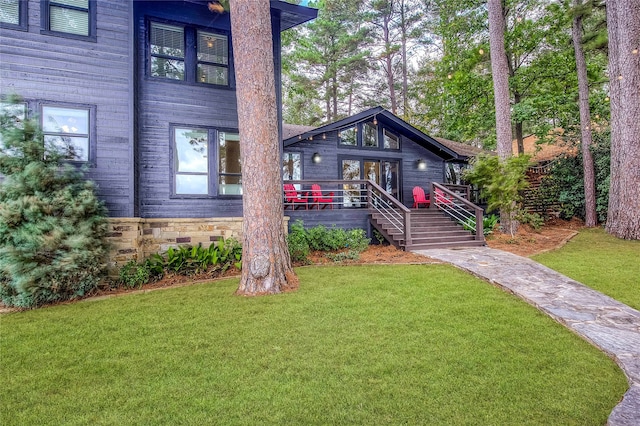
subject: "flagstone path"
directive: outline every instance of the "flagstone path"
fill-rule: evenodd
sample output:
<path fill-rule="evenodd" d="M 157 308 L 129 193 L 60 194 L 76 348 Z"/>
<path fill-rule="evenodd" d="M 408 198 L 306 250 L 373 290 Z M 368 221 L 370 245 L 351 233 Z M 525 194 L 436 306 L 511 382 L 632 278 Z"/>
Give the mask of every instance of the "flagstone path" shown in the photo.
<path fill-rule="evenodd" d="M 640 312 L 599 292 L 529 259 L 506 252 L 485 247 L 461 249 L 439 249 L 419 250 L 415 252 L 422 255 L 452 264 L 515 294 L 579 335 L 612 357 L 626 374 L 630 386 L 623 399 L 611 412 L 607 424 L 611 426 L 640 426 Z"/>

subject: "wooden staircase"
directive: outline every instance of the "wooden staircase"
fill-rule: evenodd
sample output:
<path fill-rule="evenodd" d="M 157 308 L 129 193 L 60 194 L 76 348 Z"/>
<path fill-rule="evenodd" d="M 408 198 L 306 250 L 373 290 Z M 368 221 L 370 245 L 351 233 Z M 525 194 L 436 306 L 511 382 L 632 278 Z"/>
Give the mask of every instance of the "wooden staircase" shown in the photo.
<path fill-rule="evenodd" d="M 454 221 L 447 215 L 434 207 L 426 209 L 413 209 L 410 214 L 411 242 L 409 246 L 405 244 L 403 232 L 392 225 L 382 214 L 373 212 L 370 221 L 373 227 L 379 231 L 390 242 L 397 247 L 407 251 L 419 250 L 433 248 L 447 248 L 481 246 L 485 245 L 484 240 L 476 240 L 474 235 L 470 232 L 465 230 L 461 225 Z"/>

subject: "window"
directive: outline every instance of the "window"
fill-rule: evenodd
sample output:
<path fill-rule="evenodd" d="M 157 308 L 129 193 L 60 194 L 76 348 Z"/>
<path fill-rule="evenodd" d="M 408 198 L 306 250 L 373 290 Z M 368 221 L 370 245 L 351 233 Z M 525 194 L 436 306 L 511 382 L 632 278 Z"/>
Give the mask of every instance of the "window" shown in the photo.
<path fill-rule="evenodd" d="M 399 138 L 395 135 L 391 133 L 386 129 L 384 129 L 383 132 L 384 145 L 384 149 L 390 149 L 397 150 L 400 148 L 399 143 Z"/>
<path fill-rule="evenodd" d="M 240 146 L 239 133 L 219 132 L 218 145 L 219 171 L 218 191 L 218 195 L 242 195 Z"/>
<path fill-rule="evenodd" d="M 198 83 L 222 86 L 229 86 L 229 40 L 226 34 L 201 31 L 191 26 L 175 25 L 151 22 L 149 28 L 149 46 L 150 64 L 149 75 L 152 77 L 183 81 L 190 83 Z"/>
<path fill-rule="evenodd" d="M 363 124 L 363 147 L 379 148 L 378 137 L 378 130 L 376 125 L 371 122 L 368 122 Z"/>
<path fill-rule="evenodd" d="M 173 194 L 177 196 L 185 196 L 242 195 L 242 179 L 240 157 L 240 144 L 238 131 L 228 131 L 204 127 L 172 126 L 172 132 L 173 190 Z"/>
<path fill-rule="evenodd" d="M 358 146 L 357 139 L 357 127 L 355 126 L 350 128 L 344 129 L 339 132 L 339 142 L 341 145 L 354 146 Z"/>
<path fill-rule="evenodd" d="M 302 166 L 301 153 L 296 152 L 292 153 L 283 153 L 283 180 L 302 180 Z"/>
<path fill-rule="evenodd" d="M 223 35 L 198 31 L 197 54 L 198 63 L 197 66 L 197 79 L 199 82 L 219 85 L 228 85 L 228 41 L 227 37 Z"/>
<path fill-rule="evenodd" d="M 22 128 L 23 122 L 27 116 L 27 103 L 14 103 L 0 102 L 0 114 L 8 116 L 6 117 L 15 123 L 16 127 Z M 12 156 L 16 154 L 15 150 L 11 148 L 6 148 L 5 149 L 1 133 L 0 135 L 0 151 L 7 155 Z"/>
<path fill-rule="evenodd" d="M 62 152 L 68 160 L 85 162 L 89 161 L 91 151 L 90 146 L 92 123 L 92 107 L 73 108 L 54 105 L 43 105 L 41 112 L 41 123 L 44 136 L 44 140 L 45 146 L 56 149 Z"/>
<path fill-rule="evenodd" d="M 4 27 L 9 28 L 25 30 L 27 29 L 27 2 L 22 0 L 0 0 L 0 27 Z"/>
<path fill-rule="evenodd" d="M 42 21 L 43 32 L 68 37 L 95 40 L 96 26 L 95 0 L 42 0 Z"/>
<path fill-rule="evenodd" d="M 184 80 L 185 74 L 185 67 L 184 36 L 184 32 L 183 28 L 155 23 L 151 23 L 150 39 L 151 67 L 151 76 L 179 80 Z"/>
<path fill-rule="evenodd" d="M 208 130 L 204 129 L 174 128 L 174 134 L 175 152 L 174 150 L 175 190 L 175 194 L 208 194 L 209 183 L 208 140 Z"/>

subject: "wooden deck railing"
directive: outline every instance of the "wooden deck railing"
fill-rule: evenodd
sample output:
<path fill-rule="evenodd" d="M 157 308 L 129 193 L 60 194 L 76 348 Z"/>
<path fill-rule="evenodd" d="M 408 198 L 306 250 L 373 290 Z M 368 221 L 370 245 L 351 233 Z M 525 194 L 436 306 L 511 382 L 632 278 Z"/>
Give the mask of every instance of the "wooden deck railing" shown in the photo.
<path fill-rule="evenodd" d="M 483 209 L 462 197 L 455 192 L 444 185 L 433 182 L 431 184 L 431 203 L 439 209 L 467 228 L 475 229 L 475 240 L 484 241 L 483 218 Z"/>

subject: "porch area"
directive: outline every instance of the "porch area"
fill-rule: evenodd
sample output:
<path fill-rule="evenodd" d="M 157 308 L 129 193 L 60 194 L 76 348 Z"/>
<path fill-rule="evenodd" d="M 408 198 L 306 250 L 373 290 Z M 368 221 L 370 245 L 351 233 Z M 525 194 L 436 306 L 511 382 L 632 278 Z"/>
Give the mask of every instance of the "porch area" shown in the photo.
<path fill-rule="evenodd" d="M 407 251 L 438 248 L 485 246 L 483 228 L 483 209 L 469 201 L 469 188 L 459 185 L 445 185 L 434 182 L 430 182 L 423 187 L 428 194 L 430 202 L 428 208 L 409 208 L 381 186 L 370 180 L 297 180 L 286 181 L 283 189 L 284 214 L 290 218 L 290 224 L 301 219 L 307 229 L 321 224 L 327 227 L 334 226 L 347 229 L 357 228 L 364 229 L 371 238 L 375 230 L 394 246 Z M 413 200 L 405 200 L 406 204 L 413 205 Z"/>

